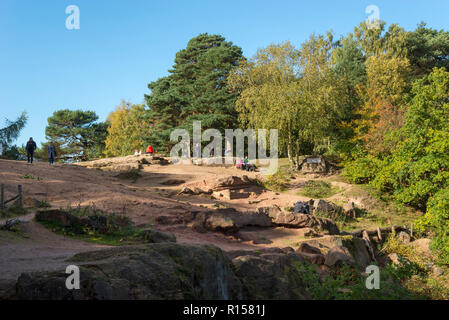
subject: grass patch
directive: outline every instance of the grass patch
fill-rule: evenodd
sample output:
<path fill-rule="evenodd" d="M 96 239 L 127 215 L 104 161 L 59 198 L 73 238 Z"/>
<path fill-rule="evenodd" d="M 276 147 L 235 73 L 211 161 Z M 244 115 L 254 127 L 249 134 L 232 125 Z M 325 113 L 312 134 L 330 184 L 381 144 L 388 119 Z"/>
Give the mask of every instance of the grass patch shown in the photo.
<path fill-rule="evenodd" d="M 289 185 L 290 169 L 287 167 L 283 167 L 278 169 L 278 170 L 275 174 L 267 176 L 266 180 L 261 183 L 261 186 L 265 188 L 273 191 L 280 192 L 287 190 L 287 189 Z"/>
<path fill-rule="evenodd" d="M 20 177 L 23 179 L 29 179 L 36 180 L 40 181 L 44 179 L 38 176 L 34 176 L 31 174 L 26 174 Z"/>
<path fill-rule="evenodd" d="M 68 208 L 65 210 L 74 215 L 75 217 L 87 219 L 91 222 L 88 225 L 79 223 L 75 223 L 70 226 L 64 226 L 57 222 L 51 221 L 38 221 L 43 225 L 53 232 L 65 236 L 82 240 L 88 242 L 117 246 L 142 243 L 142 235 L 143 229 L 135 227 L 129 217 L 119 214 L 106 214 L 96 208 L 88 207 L 74 209 Z"/>
<path fill-rule="evenodd" d="M 366 277 L 361 274 L 359 270 L 346 265 L 333 268 L 329 274 L 322 278 L 316 269 L 314 265 L 298 263 L 297 268 L 299 274 L 301 278 L 306 285 L 306 289 L 314 300 L 387 300 L 422 299 L 429 298 L 419 293 L 411 291 L 404 283 L 413 277 L 413 271 L 407 269 L 388 266 L 380 268 L 380 278 L 381 280 L 380 289 L 376 290 L 370 290 L 366 288 Z"/>
<path fill-rule="evenodd" d="M 0 210 L 0 217 L 3 218 L 10 218 L 24 215 L 28 213 L 28 210 L 22 206 L 16 205 L 11 206 L 11 207 Z"/>
<path fill-rule="evenodd" d="M 340 192 L 340 188 L 336 187 L 333 187 L 331 184 L 321 180 L 309 180 L 311 181 L 307 181 L 305 185 L 299 193 L 298 191 L 298 195 L 300 195 L 316 199 L 323 199 L 328 198 Z"/>

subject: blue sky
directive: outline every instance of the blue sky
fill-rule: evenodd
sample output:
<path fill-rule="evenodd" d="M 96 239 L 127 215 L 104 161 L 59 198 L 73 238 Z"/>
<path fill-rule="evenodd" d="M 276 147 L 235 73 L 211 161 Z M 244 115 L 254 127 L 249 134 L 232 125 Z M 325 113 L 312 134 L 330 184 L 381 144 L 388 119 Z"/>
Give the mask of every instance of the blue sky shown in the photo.
<path fill-rule="evenodd" d="M 449 30 L 449 0 L 391 0 L 387 1 L 359 0 L 324 1 L 280 0 L 274 1 L 256 0 L 125 0 L 0 0 L 0 128 L 4 118 L 15 119 L 24 109 L 28 112 L 29 122 L 16 143 L 22 144 L 32 135 L 38 143 L 45 141 L 45 127 L 49 116 L 55 111 L 62 108 L 92 110 L 96 111 L 102 122 L 122 99 L 136 103 L 143 102 L 148 83 L 167 74 L 173 63 L 175 53 L 186 46 L 189 39 L 201 33 L 220 34 L 242 48 L 245 56 L 251 57 L 258 48 L 288 40 L 298 45 L 308 38 L 311 33 L 322 33 L 332 29 L 337 36 L 351 32 L 354 26 L 367 18 L 365 8 L 369 5 L 377 5 L 380 10 L 380 18 L 388 23 L 396 23 L 408 30 L 413 30 L 420 21 L 426 21 L 430 27 Z M 64 10 L 70 5 L 77 5 L 80 10 L 80 30 L 67 30 L 65 26 L 67 15 Z"/>

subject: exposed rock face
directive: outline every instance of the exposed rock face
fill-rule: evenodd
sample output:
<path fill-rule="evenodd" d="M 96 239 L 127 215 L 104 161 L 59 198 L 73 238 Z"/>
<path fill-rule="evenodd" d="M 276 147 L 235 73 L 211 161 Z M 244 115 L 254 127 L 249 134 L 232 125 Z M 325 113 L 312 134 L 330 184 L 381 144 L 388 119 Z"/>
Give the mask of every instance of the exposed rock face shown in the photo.
<path fill-rule="evenodd" d="M 227 208 L 225 209 L 219 209 L 206 212 L 201 212 L 196 215 L 194 224 L 196 229 L 200 229 L 200 227 L 213 231 L 236 232 L 241 228 L 245 226 L 251 226 L 268 227 L 272 226 L 271 220 L 268 216 L 254 212 L 241 212 L 231 208 Z"/>
<path fill-rule="evenodd" d="M 285 211 L 277 206 L 270 207 L 264 207 L 258 208 L 258 213 L 265 214 L 271 218 L 274 224 L 284 226 L 296 228 L 311 228 L 315 229 L 332 234 L 339 234 L 339 230 L 336 224 L 331 220 L 314 216 L 315 215 L 297 213 Z"/>
<path fill-rule="evenodd" d="M 78 254 L 68 260 L 66 264 L 73 264 L 80 267 L 80 290 L 67 290 L 65 283 L 68 276 L 64 271 L 54 272 L 23 273 L 17 280 L 15 298 L 29 300 L 48 300 L 135 299 L 251 299 L 310 299 L 298 268 L 298 263 L 307 263 L 300 255 L 293 252 L 291 248 L 269 248 L 258 251 L 236 251 L 227 256 L 218 248 L 211 246 L 187 246 L 170 243 L 122 247 Z"/>
<path fill-rule="evenodd" d="M 324 157 L 318 156 L 305 156 L 303 160 L 299 165 L 299 171 L 300 169 L 302 173 L 326 173 L 328 170 L 328 165 Z"/>
<path fill-rule="evenodd" d="M 404 231 L 400 231 L 398 235 L 398 239 L 402 242 L 406 244 L 410 243 L 411 239 L 410 235 Z"/>
<path fill-rule="evenodd" d="M 142 235 L 143 239 L 147 242 L 153 243 L 170 242 L 176 242 L 176 238 L 174 234 L 160 231 L 152 229 L 145 229 L 147 230 L 143 230 L 143 234 Z"/>
<path fill-rule="evenodd" d="M 332 266 L 337 265 L 341 263 L 345 263 L 347 264 L 354 265 L 355 261 L 353 257 L 347 248 L 342 246 L 338 246 L 331 248 L 326 255 L 325 260 L 325 264 L 328 266 Z"/>
<path fill-rule="evenodd" d="M 232 271 L 229 260 L 219 248 L 208 246 L 182 246 L 175 244 L 165 243 L 134 247 L 123 247 L 75 255 L 68 264 L 74 264 L 80 266 L 80 290 L 67 290 L 65 284 L 67 276 L 64 271 L 56 272 L 25 273 L 20 276 L 17 283 L 17 298 L 22 299 L 80 300 L 89 299 L 234 299 L 242 299 L 242 287 L 239 280 Z"/>
<path fill-rule="evenodd" d="M 310 298 L 301 279 L 299 270 L 297 268 L 297 263 L 305 263 L 305 261 L 300 255 L 293 253 L 263 253 L 257 256 L 253 255 L 241 256 L 233 259 L 235 274 L 239 277 L 242 282 L 243 288 L 243 295 L 245 299 L 306 299 Z"/>
<path fill-rule="evenodd" d="M 153 164 L 166 165 L 170 162 L 164 158 L 155 156 L 148 155 L 144 155 L 138 156 L 130 155 L 130 156 L 110 158 L 84 162 L 76 164 L 82 166 L 89 168 L 100 169 L 109 171 L 120 172 L 125 172 L 142 169 L 144 165 L 155 165 Z"/>
<path fill-rule="evenodd" d="M 297 250 L 295 251 L 300 253 L 315 254 L 321 254 L 321 250 L 306 243 L 301 243 L 301 244 Z"/>
<path fill-rule="evenodd" d="M 45 210 L 38 210 L 35 217 L 37 221 L 48 221 L 60 223 L 63 227 L 69 227 L 75 224 L 80 224 L 80 219 L 68 212 L 62 210 L 56 209 L 49 209 Z"/>

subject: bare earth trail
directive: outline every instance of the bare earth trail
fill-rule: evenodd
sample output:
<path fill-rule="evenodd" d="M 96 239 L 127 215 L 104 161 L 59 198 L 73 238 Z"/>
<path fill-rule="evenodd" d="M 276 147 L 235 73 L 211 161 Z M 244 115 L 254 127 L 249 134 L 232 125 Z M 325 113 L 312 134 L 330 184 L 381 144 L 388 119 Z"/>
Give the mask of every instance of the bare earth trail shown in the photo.
<path fill-rule="evenodd" d="M 275 247 L 298 246 L 298 241 L 304 238 L 305 229 L 273 228 L 248 228 L 241 230 L 239 238 L 216 232 L 199 233 L 184 223 L 161 224 L 156 221 L 162 216 L 175 217 L 194 211 L 208 211 L 218 208 L 234 208 L 241 211 L 255 211 L 259 207 L 266 207 L 277 205 L 282 208 L 293 205 L 297 200 L 306 201 L 310 199 L 296 194 L 307 180 L 325 180 L 340 188 L 341 192 L 331 197 L 338 200 L 344 192 L 350 191 L 353 186 L 336 180 L 334 176 L 320 177 L 298 175 L 290 181 L 290 188 L 285 192 L 275 192 L 260 188 L 251 193 L 248 198 L 232 199 L 215 199 L 209 195 L 177 195 L 182 188 L 200 186 L 218 178 L 247 175 L 251 178 L 257 177 L 259 173 L 242 171 L 232 167 L 224 167 L 185 165 L 144 165 L 140 172 L 140 177 L 134 182 L 129 179 L 119 179 L 116 172 L 99 170 L 77 165 L 59 164 L 53 166 L 40 162 L 29 165 L 25 162 L 0 160 L 0 183 L 5 184 L 6 199 L 16 196 L 17 185 L 22 184 L 24 197 L 49 202 L 53 208 L 61 208 L 83 206 L 93 206 L 107 213 L 126 214 L 137 225 L 143 227 L 151 225 L 158 230 L 172 232 L 180 244 L 212 244 L 226 251 L 235 250 L 248 250 L 267 247 Z M 19 218 L 30 222 L 23 224 L 23 232 L 16 234 L 4 231 L 0 232 L 0 279 L 16 279 L 21 272 L 30 271 L 60 269 L 68 264 L 63 261 L 78 252 L 107 248 L 107 246 L 89 243 L 55 234 L 33 220 L 34 213 Z"/>
<path fill-rule="evenodd" d="M 36 163 L 29 165 L 24 162 L 0 160 L 0 183 L 5 185 L 6 200 L 16 195 L 19 183 L 23 186 L 24 197 L 49 202 L 54 208 L 64 208 L 68 206 L 87 206 L 92 205 L 106 212 L 125 213 L 138 225 L 153 224 L 156 217 L 160 215 L 175 215 L 180 212 L 193 209 L 188 201 L 168 198 L 156 189 L 164 179 L 178 179 L 193 180 L 204 174 L 196 168 L 181 168 L 177 166 L 162 166 L 154 165 L 143 170 L 141 178 L 135 183 L 128 180 L 122 180 L 115 177 L 116 173 L 90 169 L 73 165 L 56 165 L 51 167 L 46 163 Z M 79 252 L 107 248 L 107 246 L 89 243 L 55 234 L 33 220 L 34 212 L 19 218 L 28 222 L 23 224 L 22 231 L 18 234 L 4 231 L 0 233 L 0 281 L 16 279 L 23 272 L 60 269 L 68 265 L 63 261 Z M 182 225 L 172 225 L 170 226 L 155 226 L 159 229 L 173 232 L 177 237 L 179 243 L 215 244 L 225 250 L 250 249 L 255 246 L 238 242 L 221 234 L 210 233 L 200 234 Z M 223 168 L 200 168 L 210 172 L 208 177 L 221 176 L 213 171 L 221 172 Z M 195 206 L 195 210 L 205 210 L 207 209 Z M 4 224 L 5 218 L 0 223 Z"/>

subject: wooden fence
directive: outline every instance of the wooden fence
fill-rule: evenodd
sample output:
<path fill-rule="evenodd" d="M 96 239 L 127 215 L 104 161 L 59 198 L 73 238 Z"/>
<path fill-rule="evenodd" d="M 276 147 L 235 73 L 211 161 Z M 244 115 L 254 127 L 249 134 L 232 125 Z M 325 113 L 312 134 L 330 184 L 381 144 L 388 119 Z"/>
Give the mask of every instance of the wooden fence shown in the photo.
<path fill-rule="evenodd" d="M 6 208 L 6 204 L 11 203 L 9 202 L 15 201 L 17 202 L 19 206 L 23 206 L 23 200 L 22 189 L 22 185 L 18 185 L 18 194 L 12 198 L 7 200 L 5 200 L 4 185 L 5 184 L 1 184 L 1 191 L 0 206 L 0 210 L 2 210 Z"/>

